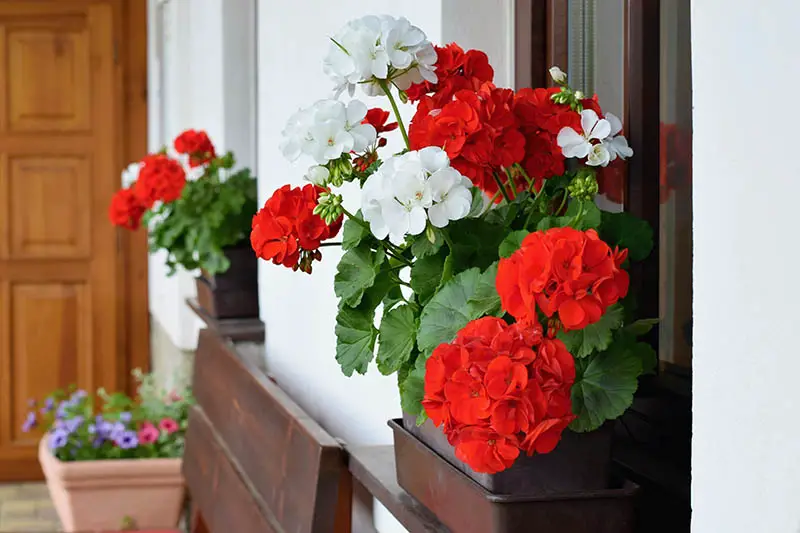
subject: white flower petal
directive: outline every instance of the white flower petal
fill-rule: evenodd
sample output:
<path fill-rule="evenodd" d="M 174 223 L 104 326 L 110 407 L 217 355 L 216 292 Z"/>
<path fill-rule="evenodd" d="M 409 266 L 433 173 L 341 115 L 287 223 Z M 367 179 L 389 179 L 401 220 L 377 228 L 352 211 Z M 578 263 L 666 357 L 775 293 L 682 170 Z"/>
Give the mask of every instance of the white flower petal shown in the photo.
<path fill-rule="evenodd" d="M 601 119 L 596 122 L 594 127 L 588 137 L 589 139 L 604 140 L 609 136 L 611 129 L 610 123 L 606 119 Z"/>
<path fill-rule="evenodd" d="M 449 166 L 449 158 L 446 152 L 439 147 L 430 146 L 419 150 L 419 157 L 423 167 L 428 172 L 432 174 L 440 170 Z"/>
<path fill-rule="evenodd" d="M 607 166 L 611 159 L 611 155 L 605 144 L 602 142 L 593 146 L 587 160 L 587 165 L 592 166 Z"/>
<path fill-rule="evenodd" d="M 584 133 L 584 137 L 589 138 L 590 133 L 598 122 L 599 118 L 597 114 L 594 110 L 588 109 L 584 109 L 581 113 L 581 127 Z"/>
<path fill-rule="evenodd" d="M 620 119 L 615 115 L 611 113 L 605 113 L 605 119 L 609 122 L 610 128 L 609 136 L 616 136 L 622 129 L 622 123 Z"/>
<path fill-rule="evenodd" d="M 591 145 L 587 142 L 585 138 L 570 127 L 566 127 L 561 129 L 557 137 L 557 143 L 562 149 L 563 155 L 568 158 L 581 158 L 586 157 L 591 149 Z"/>
<path fill-rule="evenodd" d="M 361 123 L 366 116 L 368 110 L 366 104 L 359 100 L 351 100 L 346 107 L 346 120 L 347 124 L 354 126 Z"/>
<path fill-rule="evenodd" d="M 426 223 L 427 225 L 428 216 L 425 209 L 421 207 L 415 207 L 408 213 L 408 233 L 412 235 L 418 235 L 425 231 Z"/>
<path fill-rule="evenodd" d="M 443 203 L 439 203 L 434 205 L 428 209 L 428 216 L 432 225 L 438 228 L 443 228 L 447 226 L 450 220 L 448 214 L 447 205 Z"/>

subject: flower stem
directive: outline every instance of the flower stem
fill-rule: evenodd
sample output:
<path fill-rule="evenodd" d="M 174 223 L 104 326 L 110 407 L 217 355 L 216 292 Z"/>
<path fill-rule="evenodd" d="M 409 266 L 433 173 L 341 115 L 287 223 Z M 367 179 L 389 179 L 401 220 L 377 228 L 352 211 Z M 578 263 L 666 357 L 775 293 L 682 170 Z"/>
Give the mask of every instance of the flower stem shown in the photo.
<path fill-rule="evenodd" d="M 408 135 L 400 114 L 399 109 L 395 100 L 395 99 L 391 93 L 391 89 L 385 80 L 378 80 L 379 85 L 388 98 L 396 119 L 398 123 L 399 129 L 403 137 L 407 149 L 410 149 L 410 144 Z"/>
<path fill-rule="evenodd" d="M 568 193 L 566 189 L 563 192 L 563 197 L 561 202 L 558 208 L 554 214 L 557 216 L 559 215 L 566 203 L 566 201 L 568 197 Z"/>
<path fill-rule="evenodd" d="M 497 174 L 493 172 L 492 174 L 494 179 L 496 182 L 499 188 L 501 193 L 506 201 L 506 202 L 510 204 L 512 200 L 509 196 L 508 191 L 506 190 L 504 185 Z"/>
<path fill-rule="evenodd" d="M 385 247 L 385 251 L 388 256 L 393 258 L 401 262 L 406 266 L 410 267 L 412 264 L 410 261 L 401 255 L 394 253 L 389 246 Z M 388 243 L 380 243 L 384 245 L 388 245 Z"/>
<path fill-rule="evenodd" d="M 327 242 L 325 243 L 320 243 L 320 247 L 333 246 L 341 246 L 342 244 L 342 242 Z"/>

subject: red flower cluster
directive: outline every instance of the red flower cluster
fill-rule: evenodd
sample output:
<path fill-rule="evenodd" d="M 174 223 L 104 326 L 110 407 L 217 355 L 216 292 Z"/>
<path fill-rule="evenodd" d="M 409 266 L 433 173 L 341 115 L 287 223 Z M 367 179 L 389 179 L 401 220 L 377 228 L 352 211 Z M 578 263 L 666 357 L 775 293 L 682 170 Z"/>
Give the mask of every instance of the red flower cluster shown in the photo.
<path fill-rule="evenodd" d="M 439 55 L 437 66 L 438 83 L 414 85 L 409 92 L 409 98 L 420 100 L 409 130 L 411 149 L 418 149 L 428 146 L 439 146 L 446 150 L 453 166 L 489 195 L 499 192 L 498 179 L 507 184 L 506 169 L 510 169 L 514 183 L 512 189 L 518 191 L 530 188 L 530 184 L 516 168 L 509 168 L 519 163 L 538 189 L 544 179 L 564 174 L 565 159 L 556 141 L 560 129 L 569 126 L 581 132 L 580 114 L 565 104 L 555 103 L 551 97 L 562 89 L 524 89 L 515 94 L 512 90 L 497 88 L 491 82 L 493 72 L 483 52 L 471 51 L 465 53 L 455 44 L 436 49 Z M 582 100 L 583 106 L 601 113 L 596 98 Z"/>
<path fill-rule="evenodd" d="M 493 81 L 494 72 L 488 61 L 488 57 L 484 52 L 477 50 L 464 51 L 461 47 L 453 42 L 443 47 L 436 46 L 437 60 L 435 64 L 438 80 L 436 84 L 426 82 L 412 85 L 406 92 L 410 101 L 415 102 L 432 93 L 437 107 L 441 107 L 452 99 L 455 93 L 461 90 L 477 91 L 484 83 Z"/>
<path fill-rule="evenodd" d="M 500 260 L 496 282 L 496 286 L 503 307 L 520 322 L 529 323 L 537 321 L 537 307 L 549 318 L 557 313 L 564 330 L 578 330 L 598 321 L 608 307 L 627 295 L 629 284 L 629 275 L 621 266 L 627 257 L 627 250 L 611 249 L 593 230 L 581 231 L 568 227 L 530 233 L 522 242 L 521 248 L 510 257 Z"/>
<path fill-rule="evenodd" d="M 141 168 L 136 181 L 130 188 L 119 190 L 112 199 L 109 209 L 109 218 L 112 224 L 134 230 L 138 228 L 145 211 L 151 208 L 157 201 L 172 202 L 180 198 L 186 183 L 186 173 L 183 167 L 176 161 L 163 154 L 152 154 L 145 157 L 141 162 Z"/>
<path fill-rule="evenodd" d="M 477 472 L 495 473 L 511 466 L 522 450 L 530 455 L 551 452 L 560 440 L 561 433 L 575 417 L 571 411 L 570 389 L 575 379 L 575 367 L 573 358 L 560 340 L 543 338 L 541 325 L 534 322 L 509 325 L 499 318 L 486 317 L 467 323 L 452 343 L 439 345 L 426 362 L 424 408 L 436 427 L 441 426 L 451 445 L 455 447 L 457 457 Z"/>
<path fill-rule="evenodd" d="M 313 210 L 316 206 L 318 197 L 325 189 L 308 183 L 303 188 L 286 185 L 278 189 L 254 217 L 252 223 L 251 244 L 258 257 L 297 270 L 311 274 L 311 263 L 315 260 L 321 260 L 321 255 L 319 249 L 321 242 L 335 236 L 340 230 L 342 223 L 342 217 L 329 226 L 317 215 L 313 214 Z"/>
<path fill-rule="evenodd" d="M 112 199 L 109 209 L 109 218 L 112 224 L 132 230 L 136 230 L 140 225 L 142 217 L 146 209 L 134 192 L 133 188 L 127 188 L 117 192 Z"/>
<path fill-rule="evenodd" d="M 189 156 L 189 163 L 190 167 L 197 167 L 207 163 L 216 157 L 215 148 L 209 137 L 205 131 L 189 129 L 180 134 L 174 141 L 174 147 L 177 153 L 181 154 L 185 154 Z"/>
<path fill-rule="evenodd" d="M 151 208 L 157 201 L 172 202 L 179 199 L 186 184 L 186 173 L 180 163 L 164 154 L 147 155 L 141 162 L 142 166 L 138 178 L 134 186 L 134 191 L 139 199 L 147 209 Z"/>

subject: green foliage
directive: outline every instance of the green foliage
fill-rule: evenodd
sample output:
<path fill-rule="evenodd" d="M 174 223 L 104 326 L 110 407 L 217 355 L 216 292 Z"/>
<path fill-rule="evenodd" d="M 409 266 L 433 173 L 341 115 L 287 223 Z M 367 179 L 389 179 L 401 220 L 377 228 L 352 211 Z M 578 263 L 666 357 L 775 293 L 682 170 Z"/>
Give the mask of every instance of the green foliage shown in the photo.
<path fill-rule="evenodd" d="M 648 257 L 654 245 L 652 227 L 645 221 L 625 212 L 616 213 L 602 212 L 602 224 L 599 231 L 600 237 L 612 247 L 617 246 L 628 249 L 629 257 L 632 261 L 641 261 Z"/>
<path fill-rule="evenodd" d="M 376 361 L 379 371 L 385 375 L 389 375 L 399 370 L 410 358 L 415 345 L 416 336 L 418 325 L 416 316 L 410 306 L 402 305 L 391 309 L 385 313 L 381 322 L 379 335 L 379 347 Z"/>
<path fill-rule="evenodd" d="M 370 235 L 369 229 L 364 221 L 360 210 L 354 214 L 354 219 L 347 218 L 343 226 L 343 230 L 342 247 L 344 251 L 350 250 L 359 245 L 362 240 Z"/>
<path fill-rule="evenodd" d="M 338 265 L 337 273 L 334 279 L 334 290 L 336 295 L 341 298 L 345 305 L 353 307 L 358 306 L 365 291 L 372 286 L 379 271 L 385 259 L 385 254 L 382 248 L 374 252 L 368 245 L 361 245 L 345 252 Z"/>
<path fill-rule="evenodd" d="M 615 304 L 607 309 L 598 322 L 591 324 L 580 330 L 558 333 L 558 338 L 563 341 L 568 351 L 576 357 L 581 358 L 588 356 L 593 352 L 607 349 L 612 341 L 613 331 L 621 326 L 623 321 L 623 309 L 621 305 Z"/>
<path fill-rule="evenodd" d="M 181 457 L 184 449 L 184 440 L 188 422 L 189 411 L 194 402 L 190 389 L 185 385 L 170 392 L 156 385 L 153 377 L 136 370 L 132 373 L 139 383 L 138 395 L 134 399 L 122 393 L 107 393 L 102 387 L 94 395 L 72 386 L 66 390 L 57 390 L 40 403 L 32 402 L 23 432 L 39 427 L 44 430 L 50 450 L 59 460 L 67 462 L 113 459 L 136 459 Z"/>
<path fill-rule="evenodd" d="M 441 230 L 437 228 L 433 228 L 429 226 L 430 230 L 416 237 L 415 238 L 411 247 L 412 254 L 419 259 L 435 254 L 441 249 L 445 242 L 443 234 Z M 433 240 L 429 239 L 433 236 Z"/>
<path fill-rule="evenodd" d="M 257 199 L 256 182 L 249 169 L 242 169 L 225 177 L 234 164 L 232 155 L 228 153 L 225 157 L 212 160 L 202 178 L 187 183 L 180 198 L 176 202 L 165 203 L 154 209 L 147 217 L 150 224 L 150 250 L 165 250 L 167 254 L 166 264 L 171 276 L 179 265 L 188 270 L 201 268 L 212 274 L 224 272 L 231 266 L 224 253 L 224 248 L 236 245 L 248 239 L 253 218 L 257 210 Z"/>
<path fill-rule="evenodd" d="M 531 232 L 524 230 L 518 230 L 511 233 L 501 242 L 499 249 L 499 254 L 501 258 L 507 258 L 514 254 L 521 246 L 523 239 Z"/>
<path fill-rule="evenodd" d="M 426 354 L 440 344 L 452 341 L 458 331 L 470 321 L 498 311 L 500 306 L 494 283 L 497 269 L 496 264 L 484 272 L 477 268 L 467 270 L 455 276 L 440 289 L 422 310 L 417 341 L 420 350 Z"/>
<path fill-rule="evenodd" d="M 623 414 L 633 401 L 633 396 L 638 386 L 638 378 L 643 372 L 641 360 L 631 351 L 615 345 L 613 348 L 575 361 L 577 377 L 572 389 L 572 411 L 578 417 L 569 427 L 575 431 L 582 432 L 591 431 L 600 427 L 605 421 L 614 419 Z"/>
<path fill-rule="evenodd" d="M 424 305 L 433 295 L 436 290 L 439 286 L 444 272 L 446 258 L 443 250 L 434 255 L 429 255 L 417 260 L 411 268 L 411 279 L 410 284 L 416 295 L 419 302 Z"/>
<path fill-rule="evenodd" d="M 375 342 L 378 332 L 374 326 L 374 309 L 362 308 L 361 309 L 341 306 L 337 315 L 335 333 L 337 338 L 336 359 L 346 376 L 352 376 L 354 371 L 365 375 L 369 362 L 373 359 Z"/>
<path fill-rule="evenodd" d="M 424 397 L 424 386 L 425 366 L 428 359 L 421 355 L 416 359 L 414 367 L 410 369 L 406 377 L 401 381 L 399 386 L 401 401 L 401 406 L 404 412 L 417 416 L 417 423 L 421 424 L 428 418 L 421 403 Z"/>

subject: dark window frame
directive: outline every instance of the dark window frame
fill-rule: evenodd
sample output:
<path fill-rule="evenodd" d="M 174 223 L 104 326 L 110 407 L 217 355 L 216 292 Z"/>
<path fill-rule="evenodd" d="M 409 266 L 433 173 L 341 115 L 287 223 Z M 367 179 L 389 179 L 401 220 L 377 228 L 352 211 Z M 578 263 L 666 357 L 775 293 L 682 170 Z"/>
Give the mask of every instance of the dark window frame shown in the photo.
<path fill-rule="evenodd" d="M 617 439 L 615 443 L 615 464 L 619 473 L 641 484 L 644 489 L 639 527 L 641 533 L 688 533 L 690 528 L 691 430 L 691 370 L 662 362 L 658 376 L 642 380 L 634 405 L 617 423 Z M 659 316 L 659 254 L 660 190 L 659 186 L 660 144 L 660 28 L 661 0 L 626 0 L 625 19 L 625 91 L 625 134 L 637 155 L 628 163 L 624 209 L 649 222 L 654 230 L 656 245 L 650 257 L 631 269 L 631 291 L 638 295 L 638 303 L 642 316 Z M 515 10 L 516 53 L 515 80 L 517 87 L 553 85 L 546 72 L 549 67 L 555 64 L 567 72 L 569 32 L 568 0 L 516 0 Z M 658 349 L 658 331 L 654 328 L 647 340 Z"/>

